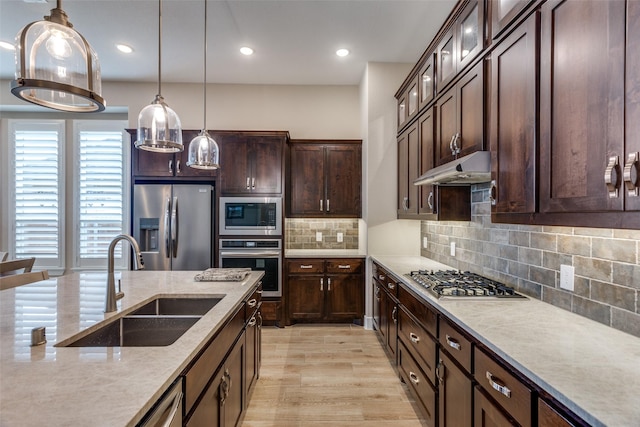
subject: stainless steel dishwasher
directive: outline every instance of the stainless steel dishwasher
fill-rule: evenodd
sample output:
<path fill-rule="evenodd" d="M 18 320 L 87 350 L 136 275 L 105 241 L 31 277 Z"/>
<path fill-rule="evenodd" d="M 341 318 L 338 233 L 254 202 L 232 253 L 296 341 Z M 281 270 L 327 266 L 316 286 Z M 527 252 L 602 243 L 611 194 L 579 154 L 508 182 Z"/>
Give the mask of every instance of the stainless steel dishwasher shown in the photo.
<path fill-rule="evenodd" d="M 182 388 L 183 378 L 179 377 L 170 388 L 149 412 L 138 426 L 141 427 L 181 427 L 183 422 L 183 395 Z"/>

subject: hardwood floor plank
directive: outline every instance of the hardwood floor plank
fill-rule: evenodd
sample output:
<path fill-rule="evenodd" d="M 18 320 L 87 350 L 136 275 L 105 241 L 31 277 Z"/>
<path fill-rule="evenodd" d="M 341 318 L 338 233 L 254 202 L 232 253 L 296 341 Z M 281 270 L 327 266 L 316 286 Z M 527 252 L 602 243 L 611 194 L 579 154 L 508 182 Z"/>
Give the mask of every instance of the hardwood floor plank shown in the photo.
<path fill-rule="evenodd" d="M 422 427 L 426 426 L 405 385 L 399 381 L 397 373 L 390 363 L 374 332 L 355 325 L 295 325 L 287 328 L 264 327 L 262 331 L 262 364 L 260 378 L 256 384 L 241 427 L 400 427 Z"/>

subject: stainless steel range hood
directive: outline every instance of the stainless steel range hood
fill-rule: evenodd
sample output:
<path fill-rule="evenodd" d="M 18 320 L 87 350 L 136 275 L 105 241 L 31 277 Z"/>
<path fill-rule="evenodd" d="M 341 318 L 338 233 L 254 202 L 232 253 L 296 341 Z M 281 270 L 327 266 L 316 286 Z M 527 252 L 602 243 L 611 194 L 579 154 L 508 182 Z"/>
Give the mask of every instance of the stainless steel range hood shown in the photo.
<path fill-rule="evenodd" d="M 455 184 L 457 185 L 489 182 L 491 179 L 490 152 L 486 151 L 478 151 L 430 170 L 415 180 L 413 185 L 428 185 L 426 184 L 439 185 Z"/>

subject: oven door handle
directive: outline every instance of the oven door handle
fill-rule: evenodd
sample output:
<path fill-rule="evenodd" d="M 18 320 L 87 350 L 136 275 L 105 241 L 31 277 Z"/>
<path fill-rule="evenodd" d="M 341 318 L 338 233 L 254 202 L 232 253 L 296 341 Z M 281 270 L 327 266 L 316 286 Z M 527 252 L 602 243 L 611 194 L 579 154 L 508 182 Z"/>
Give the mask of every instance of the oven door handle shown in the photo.
<path fill-rule="evenodd" d="M 280 257 L 281 253 L 280 251 L 266 251 L 262 252 L 242 251 L 235 251 L 233 252 L 220 252 L 220 257 L 233 258 L 260 257 L 263 258 L 276 258 Z"/>

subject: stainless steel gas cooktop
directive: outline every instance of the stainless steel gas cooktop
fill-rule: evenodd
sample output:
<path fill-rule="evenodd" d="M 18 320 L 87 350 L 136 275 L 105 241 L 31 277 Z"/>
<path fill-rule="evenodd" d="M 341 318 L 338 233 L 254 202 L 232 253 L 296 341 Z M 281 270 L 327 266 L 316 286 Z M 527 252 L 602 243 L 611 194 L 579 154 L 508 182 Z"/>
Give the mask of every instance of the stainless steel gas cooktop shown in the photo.
<path fill-rule="evenodd" d="M 431 293 L 438 298 L 449 297 L 483 297 L 506 298 L 527 298 L 516 292 L 513 288 L 474 273 L 455 270 L 417 270 L 405 275 L 418 284 L 424 287 Z"/>

